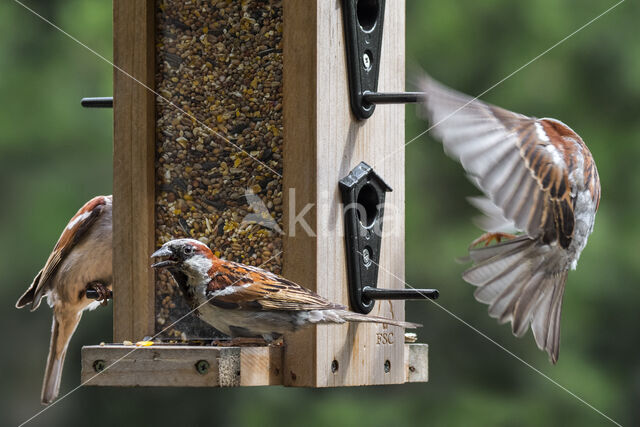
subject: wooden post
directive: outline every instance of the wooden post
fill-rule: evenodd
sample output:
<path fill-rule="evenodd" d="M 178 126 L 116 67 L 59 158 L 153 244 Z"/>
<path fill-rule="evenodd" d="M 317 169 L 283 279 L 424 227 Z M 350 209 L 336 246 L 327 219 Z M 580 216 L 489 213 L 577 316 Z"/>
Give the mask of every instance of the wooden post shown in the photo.
<path fill-rule="evenodd" d="M 338 181 L 361 161 L 367 162 L 394 190 L 387 194 L 378 286 L 384 288 L 402 288 L 403 282 L 392 277 L 387 270 L 402 280 L 404 273 L 404 106 L 378 106 L 370 120 L 357 121 L 350 111 L 341 2 L 318 0 L 284 0 L 284 45 L 284 191 L 285 232 L 283 272 L 285 276 L 306 286 L 334 302 L 349 305 L 345 259 L 344 229 Z M 401 328 L 353 324 L 336 326 L 320 326 L 286 338 L 284 383 L 288 385 L 313 387 L 401 383 L 405 381 L 403 332 Z M 405 5 L 403 0 L 396 0 L 386 5 L 379 85 L 380 92 L 404 91 L 404 59 Z M 404 301 L 380 301 L 371 314 L 404 319 Z M 309 235 L 297 217 L 308 204 L 312 207 L 303 218 L 316 235 Z"/>
<path fill-rule="evenodd" d="M 114 341 L 137 340 L 154 333 L 154 290 L 153 273 L 149 266 L 149 256 L 154 246 L 154 128 L 154 94 L 145 87 L 154 88 L 154 26 L 153 1 L 141 0 L 114 0 L 114 62 L 122 71 L 114 69 L 114 238 L 113 270 L 114 278 Z"/>

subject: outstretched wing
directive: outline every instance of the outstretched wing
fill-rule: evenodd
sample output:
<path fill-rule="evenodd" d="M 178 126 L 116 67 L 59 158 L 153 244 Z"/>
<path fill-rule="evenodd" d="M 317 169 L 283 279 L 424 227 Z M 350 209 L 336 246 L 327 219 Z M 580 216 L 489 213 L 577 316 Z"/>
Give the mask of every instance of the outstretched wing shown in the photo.
<path fill-rule="evenodd" d="M 60 264 L 66 257 L 71 250 L 84 236 L 86 232 L 100 215 L 104 207 L 107 203 L 111 203 L 111 196 L 97 196 L 86 203 L 71 219 L 62 233 L 46 263 L 38 277 L 34 281 L 31 286 L 35 286 L 35 290 L 32 305 L 32 310 L 35 310 L 39 305 L 42 297 L 48 289 L 50 280 L 56 272 Z"/>
<path fill-rule="evenodd" d="M 315 293 L 295 283 L 275 274 L 259 268 L 222 260 L 219 260 L 214 266 L 215 272 L 208 286 L 207 297 L 211 304 L 224 308 L 238 308 L 262 310 L 311 310 L 336 308 L 343 309 L 344 307 L 333 304 Z"/>
<path fill-rule="evenodd" d="M 546 244 L 557 240 L 563 248 L 567 248 L 572 241 L 574 229 L 574 200 L 575 190 L 569 176 L 574 158 L 570 151 L 580 138 L 570 128 L 558 121 L 550 119 L 535 119 L 488 104 L 448 88 L 427 76 L 421 84 L 425 94 L 424 107 L 434 135 L 443 141 L 445 151 L 460 162 L 476 186 L 501 210 L 504 217 L 533 238 L 541 237 Z"/>

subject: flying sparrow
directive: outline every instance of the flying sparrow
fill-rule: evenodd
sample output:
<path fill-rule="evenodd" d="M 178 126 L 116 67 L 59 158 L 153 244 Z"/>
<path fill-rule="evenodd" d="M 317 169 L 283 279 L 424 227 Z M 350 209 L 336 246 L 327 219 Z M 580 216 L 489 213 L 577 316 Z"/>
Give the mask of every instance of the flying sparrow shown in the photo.
<path fill-rule="evenodd" d="M 381 323 L 413 329 L 421 325 L 381 317 L 367 316 L 349 311 L 343 306 L 332 303 L 313 292 L 291 281 L 263 269 L 216 258 L 206 245 L 194 239 L 180 239 L 167 242 L 150 257 L 163 259 L 153 264 L 152 268 L 166 268 L 173 276 L 191 308 L 198 317 L 226 335 L 244 338 L 262 337 L 268 343 L 284 334 L 312 324 L 327 323 L 364 322 Z"/>
<path fill-rule="evenodd" d="M 489 314 L 501 323 L 511 322 L 513 334 L 521 338 L 531 326 L 537 346 L 548 353 L 553 364 L 557 363 L 559 351 L 561 306 L 568 270 L 574 269 L 592 231 L 600 199 L 600 181 L 592 155 L 581 138 L 563 122 L 549 118 L 537 119 L 496 107 L 455 91 L 426 76 L 421 85 L 424 92 L 424 107 L 434 135 L 442 141 L 446 152 L 461 163 L 471 180 L 486 196 L 469 199 L 486 215 L 478 223 L 487 233 L 470 245 L 470 257 L 474 265 L 462 275 L 465 280 L 478 288 L 474 293 L 476 300 L 489 305 Z M 517 231 L 517 236 L 506 232 Z M 498 244 L 488 245 L 494 239 Z M 475 247 L 484 242 L 484 247 Z"/>
<path fill-rule="evenodd" d="M 50 404 L 58 395 L 65 356 L 69 342 L 80 320 L 84 310 L 96 308 L 101 302 L 86 298 L 85 293 L 87 289 L 94 289 L 105 299 L 112 282 L 112 196 L 99 196 L 90 200 L 73 216 L 64 230 L 41 271 L 37 274 L 29 288 L 18 300 L 16 307 L 21 308 L 30 305 L 32 312 L 38 308 L 44 295 L 53 309 L 53 321 L 50 345 L 41 397 L 42 404 Z"/>

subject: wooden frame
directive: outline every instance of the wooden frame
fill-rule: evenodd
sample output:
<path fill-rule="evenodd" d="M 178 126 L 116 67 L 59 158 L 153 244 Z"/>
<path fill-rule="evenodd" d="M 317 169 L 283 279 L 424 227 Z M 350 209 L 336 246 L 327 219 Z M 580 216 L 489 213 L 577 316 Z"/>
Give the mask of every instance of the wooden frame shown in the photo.
<path fill-rule="evenodd" d="M 382 239 L 378 286 L 384 288 L 402 288 L 403 283 L 389 275 L 389 270 L 399 279 L 404 278 L 404 152 L 400 149 L 404 141 L 404 108 L 400 106 L 378 106 L 373 116 L 366 121 L 357 121 L 350 110 L 341 2 L 320 0 L 289 0 L 284 3 L 284 140 L 285 251 L 283 271 L 287 277 L 312 289 L 332 301 L 349 305 L 345 262 L 344 229 L 338 181 L 362 160 L 370 164 L 394 190 L 386 196 L 386 218 L 392 216 L 390 206 L 395 208 L 395 234 Z M 401 383 L 406 380 L 403 369 L 404 347 L 401 328 L 391 327 L 387 331 L 380 325 L 352 325 L 322 326 L 302 332 L 288 339 L 285 354 L 285 384 L 314 387 Z M 404 0 L 398 0 L 386 6 L 379 84 L 379 91 L 394 92 L 404 91 Z M 310 236 L 300 227 L 290 227 L 289 206 L 295 204 L 295 212 L 301 212 L 308 203 L 313 206 L 305 218 L 318 237 Z M 404 319 L 404 301 L 380 301 L 371 314 Z M 391 227 L 390 221 L 385 219 L 385 227 Z"/>
<path fill-rule="evenodd" d="M 114 341 L 135 340 L 154 335 L 154 273 L 149 267 L 149 255 L 153 252 L 155 231 L 154 214 L 155 185 L 154 181 L 155 137 L 154 95 L 148 88 L 154 88 L 154 67 L 155 61 L 154 38 L 154 2 L 145 0 L 114 0 L 113 28 L 114 36 L 114 62 L 124 72 L 114 69 L 114 189 L 113 236 L 114 308 L 113 313 Z"/>
<path fill-rule="evenodd" d="M 92 386 L 110 386 L 217 387 L 283 385 L 283 347 L 228 347 L 162 346 L 140 347 L 120 345 L 107 346 L 87 346 L 82 348 L 82 362 L 81 383 Z M 404 364 L 405 382 L 424 382 L 428 380 L 427 360 L 428 356 L 428 344 L 405 344 L 406 359 Z M 198 369 L 203 362 L 206 369 Z"/>
<path fill-rule="evenodd" d="M 225 347 L 187 346 L 172 346 L 168 345 L 145 347 L 138 347 L 119 345 L 109 346 L 87 346 L 82 349 L 82 382 L 90 385 L 113 386 L 179 386 L 202 387 L 275 385 L 282 385 L 282 347 Z"/>
<path fill-rule="evenodd" d="M 372 118 L 360 122 L 350 112 L 341 7 L 338 0 L 284 0 L 283 50 L 284 66 L 284 160 L 283 181 L 285 233 L 283 275 L 334 301 L 348 306 L 343 217 L 337 182 L 362 160 L 368 162 L 393 189 L 385 204 L 385 228 L 390 227 L 390 206 L 394 207 L 394 236 L 383 238 L 378 285 L 384 288 L 401 288 L 404 275 L 404 152 L 400 149 L 404 139 L 404 108 L 400 106 L 378 106 Z M 117 345 L 83 347 L 81 379 L 91 385 L 162 386 L 286 385 L 318 387 L 386 384 L 427 381 L 428 347 L 424 344 L 405 344 L 402 328 L 370 324 L 313 327 L 286 337 L 284 347 L 233 348 L 155 345 L 145 348 Z M 154 251 L 155 143 L 154 84 L 155 59 L 154 38 L 155 31 L 154 2 L 149 0 L 114 0 L 114 63 L 125 72 L 114 70 L 114 342 L 135 341 L 154 335 L 155 283 L 148 256 Z M 386 8 L 379 89 L 388 92 L 404 90 L 404 0 L 397 0 Z M 404 319 L 404 301 L 379 301 L 371 314 Z M 309 203 L 311 208 L 304 217 L 315 235 L 309 235 L 292 216 L 304 211 Z M 202 376 L 192 368 L 198 360 L 209 360 L 209 374 Z M 120 361 L 96 375 L 95 360 Z"/>

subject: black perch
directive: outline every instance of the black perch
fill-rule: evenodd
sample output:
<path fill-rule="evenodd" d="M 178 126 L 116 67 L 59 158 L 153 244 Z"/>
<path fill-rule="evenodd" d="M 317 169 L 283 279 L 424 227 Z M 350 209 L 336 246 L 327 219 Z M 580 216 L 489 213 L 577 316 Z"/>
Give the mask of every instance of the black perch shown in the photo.
<path fill-rule="evenodd" d="M 97 290 L 93 289 L 86 289 L 85 294 L 86 298 L 91 299 L 96 299 L 96 300 L 101 298 L 101 295 Z M 106 299 L 112 299 L 113 295 L 112 290 L 107 290 Z"/>
<path fill-rule="evenodd" d="M 90 97 L 86 98 L 82 98 L 81 105 L 86 108 L 113 108 L 113 97 Z"/>
<path fill-rule="evenodd" d="M 363 102 L 367 104 L 392 104 L 415 103 L 420 102 L 425 95 L 423 92 L 408 92 L 388 93 L 372 92 L 366 91 L 362 96 Z"/>
<path fill-rule="evenodd" d="M 412 300 L 429 299 L 436 300 L 439 296 L 439 291 L 436 289 L 384 289 L 365 286 L 362 290 L 362 294 L 364 298 L 372 300 Z"/>

